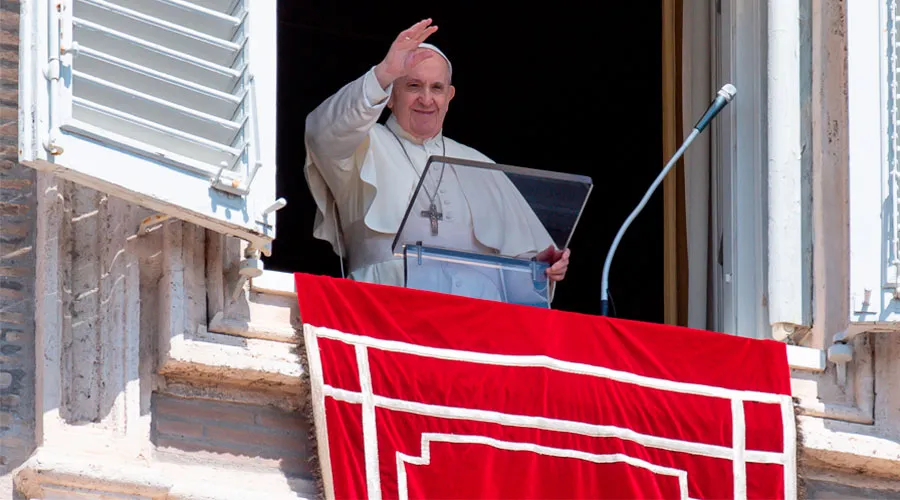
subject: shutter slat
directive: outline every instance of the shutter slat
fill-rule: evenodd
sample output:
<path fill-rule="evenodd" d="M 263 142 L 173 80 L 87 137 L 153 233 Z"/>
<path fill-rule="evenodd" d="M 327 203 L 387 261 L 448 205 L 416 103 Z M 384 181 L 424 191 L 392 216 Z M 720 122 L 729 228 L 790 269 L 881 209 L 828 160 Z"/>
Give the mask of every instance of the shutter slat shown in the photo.
<path fill-rule="evenodd" d="M 228 146 L 176 129 L 164 126 L 130 114 L 76 97 L 72 97 L 74 119 L 107 131 L 111 135 L 123 136 L 151 146 L 157 156 L 166 157 L 166 152 L 170 151 L 191 159 L 208 164 L 211 168 L 224 162 L 229 165 L 242 153 L 242 149 Z"/>
<path fill-rule="evenodd" d="M 87 47 L 81 47 L 79 54 L 78 65 L 79 71 L 121 84 L 133 90 L 157 97 L 165 98 L 174 103 L 189 107 L 225 119 L 234 118 L 244 97 L 223 92 L 124 60 Z"/>
<path fill-rule="evenodd" d="M 189 26 L 194 29 L 215 37 L 231 41 L 242 22 L 242 17 L 231 16 L 227 10 L 233 1 L 220 2 L 219 8 L 210 8 L 181 0 L 116 0 L 116 4 L 167 21 L 184 26 Z"/>
<path fill-rule="evenodd" d="M 217 171 L 222 167 L 246 172 L 247 108 L 245 84 L 247 39 L 244 35 L 247 13 L 242 0 L 196 3 L 179 0 L 73 0 L 72 35 L 78 46 L 78 56 L 73 59 L 70 75 L 73 125 L 80 129 L 107 130 L 110 137 L 126 138 L 130 148 L 146 147 L 145 154 L 157 159 L 178 157 L 180 163 L 196 162 L 210 171 Z"/>
<path fill-rule="evenodd" d="M 189 2 L 184 0 L 159 0 L 167 3 L 190 4 L 200 8 L 225 13 L 232 15 L 236 15 L 244 10 L 242 0 L 190 0 Z"/>
<path fill-rule="evenodd" d="M 139 61 L 144 66 L 159 71 L 168 73 L 176 77 L 197 82 L 202 85 L 225 92 L 231 92 L 243 72 L 242 68 L 236 69 L 223 66 L 156 44 L 151 43 L 119 31 L 78 18 L 74 18 L 75 32 L 75 39 L 78 43 L 126 60 Z"/>
<path fill-rule="evenodd" d="M 112 142 L 117 148 L 132 153 L 143 155 L 149 155 L 185 170 L 199 174 L 204 177 L 208 177 L 214 174 L 218 174 L 218 170 L 210 167 L 207 163 L 183 156 L 166 149 L 162 149 L 136 140 L 132 138 L 110 132 L 102 128 L 82 122 L 73 122 L 63 126 L 64 130 L 95 139 L 99 143 L 107 143 Z M 232 177 L 225 171 L 223 177 L 228 178 Z"/>
<path fill-rule="evenodd" d="M 74 16 L 104 26 L 115 26 L 117 30 L 150 43 L 167 46 L 180 52 L 227 67 L 231 66 L 241 48 L 240 44 L 210 36 L 204 33 L 127 9 L 103 0 L 79 0 L 75 2 Z"/>
<path fill-rule="evenodd" d="M 146 94 L 128 88 L 78 71 L 73 71 L 73 95 L 95 103 L 114 108 L 128 114 L 140 117 L 161 125 L 181 130 L 189 130 L 195 135 L 223 144 L 231 144 L 243 124 L 220 118 Z"/>

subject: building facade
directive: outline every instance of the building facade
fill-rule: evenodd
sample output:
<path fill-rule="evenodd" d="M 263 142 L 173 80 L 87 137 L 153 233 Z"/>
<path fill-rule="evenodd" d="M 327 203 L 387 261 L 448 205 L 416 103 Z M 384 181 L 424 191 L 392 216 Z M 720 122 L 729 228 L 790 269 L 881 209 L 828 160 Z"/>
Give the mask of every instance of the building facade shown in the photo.
<path fill-rule="evenodd" d="M 298 309 L 291 275 L 262 270 L 260 258 L 274 234 L 274 144 L 274 93 L 275 3 L 252 0 L 200 0 L 181 11 L 168 8 L 181 2 L 139 2 L 6 0 L 0 11 L 0 468 L 1 498 L 310 498 L 318 495 Z M 739 97 L 686 159 L 686 191 L 712 194 L 688 221 L 689 273 L 688 325 L 787 343 L 798 413 L 801 474 L 806 498 L 900 498 L 900 213 L 896 128 L 895 1 L 790 1 L 718 0 L 680 5 L 681 93 L 685 131 L 723 81 L 735 83 Z M 708 248 L 710 234 L 724 237 L 719 246 Z"/>

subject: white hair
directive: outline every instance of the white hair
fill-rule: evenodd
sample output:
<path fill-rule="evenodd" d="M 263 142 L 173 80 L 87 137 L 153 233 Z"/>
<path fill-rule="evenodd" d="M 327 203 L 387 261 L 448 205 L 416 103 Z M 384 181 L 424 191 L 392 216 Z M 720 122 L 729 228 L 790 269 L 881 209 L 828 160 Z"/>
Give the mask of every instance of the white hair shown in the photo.
<path fill-rule="evenodd" d="M 439 48 L 434 45 L 429 43 L 424 42 L 419 44 L 418 48 L 423 48 L 431 50 L 435 52 L 443 58 L 446 62 L 448 66 L 448 75 L 450 80 L 452 81 L 452 65 L 448 57 Z"/>

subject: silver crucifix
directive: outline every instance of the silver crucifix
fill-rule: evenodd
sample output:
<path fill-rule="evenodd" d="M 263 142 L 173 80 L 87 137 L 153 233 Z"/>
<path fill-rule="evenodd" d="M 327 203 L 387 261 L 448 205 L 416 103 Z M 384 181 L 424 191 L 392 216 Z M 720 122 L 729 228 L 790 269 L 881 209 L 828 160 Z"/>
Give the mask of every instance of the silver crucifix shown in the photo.
<path fill-rule="evenodd" d="M 430 219 L 431 227 L 431 233 L 433 236 L 438 234 L 438 221 L 442 220 L 443 214 L 437 210 L 436 204 L 432 202 L 430 205 L 429 210 L 424 210 L 419 214 L 423 217 Z"/>

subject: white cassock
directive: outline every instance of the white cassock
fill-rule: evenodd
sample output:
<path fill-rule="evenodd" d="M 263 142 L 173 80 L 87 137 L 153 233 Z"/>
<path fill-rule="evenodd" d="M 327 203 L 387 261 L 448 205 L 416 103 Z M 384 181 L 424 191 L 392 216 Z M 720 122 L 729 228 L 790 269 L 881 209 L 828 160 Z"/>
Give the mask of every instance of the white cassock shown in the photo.
<path fill-rule="evenodd" d="M 382 89 L 372 69 L 327 99 L 307 116 L 305 138 L 307 154 L 304 169 L 308 185 L 318 207 L 313 236 L 330 242 L 336 254 L 348 257 L 351 280 L 399 286 L 404 286 L 404 267 L 402 258 L 396 257 L 391 247 L 428 157 L 438 155 L 488 162 L 493 161 L 479 152 L 440 134 L 417 145 L 391 115 L 384 126 L 377 123 L 392 89 Z M 413 210 L 404 229 L 404 239 L 420 240 L 429 245 L 487 254 L 522 257 L 541 251 L 555 243 L 520 193 L 503 172 L 469 168 L 446 168 L 436 195 L 434 191 L 441 169 L 439 164 L 432 164 L 425 185 L 430 193 L 439 197 L 442 215 L 437 236 L 432 236 L 429 219 L 418 215 L 429 208 L 424 192 L 417 197 L 425 203 Z M 458 295 L 495 300 L 511 299 L 501 274 L 491 268 L 436 266 L 427 278 L 409 286 Z"/>

